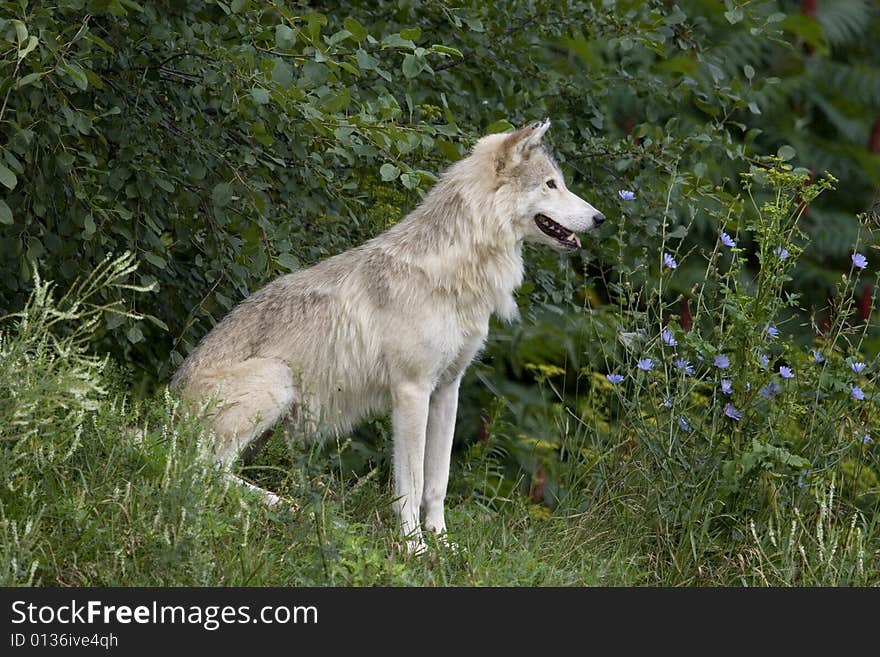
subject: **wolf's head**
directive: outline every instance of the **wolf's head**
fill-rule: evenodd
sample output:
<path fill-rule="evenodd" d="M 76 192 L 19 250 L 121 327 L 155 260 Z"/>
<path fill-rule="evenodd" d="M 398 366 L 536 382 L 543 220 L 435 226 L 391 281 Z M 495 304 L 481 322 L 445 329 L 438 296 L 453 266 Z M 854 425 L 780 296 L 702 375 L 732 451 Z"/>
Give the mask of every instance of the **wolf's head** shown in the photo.
<path fill-rule="evenodd" d="M 602 213 L 567 188 L 561 171 L 542 143 L 542 138 L 550 126 L 550 119 L 545 119 L 505 135 L 493 135 L 480 140 L 494 151 L 496 185 L 496 200 L 507 214 L 518 239 L 546 244 L 560 250 L 574 250 L 582 245 L 576 233 L 590 231 L 606 219 Z"/>

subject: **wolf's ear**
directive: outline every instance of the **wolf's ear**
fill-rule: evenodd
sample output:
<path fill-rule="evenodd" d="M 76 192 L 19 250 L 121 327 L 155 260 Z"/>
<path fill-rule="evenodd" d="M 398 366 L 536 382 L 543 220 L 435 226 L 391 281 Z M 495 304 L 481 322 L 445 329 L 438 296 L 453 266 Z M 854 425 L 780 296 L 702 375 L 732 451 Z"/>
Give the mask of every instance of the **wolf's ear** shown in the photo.
<path fill-rule="evenodd" d="M 541 145 L 543 136 L 551 126 L 550 118 L 546 118 L 541 121 L 534 122 L 508 135 L 503 142 L 498 154 L 497 170 L 500 172 L 505 169 L 513 168 L 528 158 L 532 150 Z"/>

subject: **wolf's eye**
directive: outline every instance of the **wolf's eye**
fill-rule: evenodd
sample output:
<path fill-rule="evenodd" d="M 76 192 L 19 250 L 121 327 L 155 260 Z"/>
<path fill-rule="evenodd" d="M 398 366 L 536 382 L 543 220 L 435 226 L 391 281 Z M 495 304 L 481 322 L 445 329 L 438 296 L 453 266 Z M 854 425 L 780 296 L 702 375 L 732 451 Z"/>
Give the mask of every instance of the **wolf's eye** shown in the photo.
<path fill-rule="evenodd" d="M 550 179 L 546 181 L 546 186 L 552 189 L 556 189 L 557 185 L 554 179 Z"/>

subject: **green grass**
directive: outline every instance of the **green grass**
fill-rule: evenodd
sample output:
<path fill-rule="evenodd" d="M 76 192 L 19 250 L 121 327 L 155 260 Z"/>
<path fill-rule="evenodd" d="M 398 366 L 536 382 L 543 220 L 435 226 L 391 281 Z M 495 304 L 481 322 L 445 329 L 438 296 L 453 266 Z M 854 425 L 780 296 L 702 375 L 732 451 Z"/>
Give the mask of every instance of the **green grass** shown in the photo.
<path fill-rule="evenodd" d="M 109 401 L 84 425 L 76 448 L 68 458 L 41 466 L 28 460 L 28 453 L 4 461 L 4 476 L 9 484 L 0 495 L 0 516 L 3 530 L 2 583 L 75 586 L 126 585 L 284 585 L 568 585 L 637 583 L 640 575 L 624 560 L 616 560 L 584 516 L 570 517 L 540 513 L 519 495 L 496 509 L 485 509 L 477 500 L 454 495 L 448 514 L 458 551 L 436 544 L 425 556 L 411 557 L 401 552 L 385 477 L 373 476 L 341 482 L 331 470 L 304 478 L 302 469 L 292 468 L 284 493 L 296 503 L 292 508 L 268 509 L 255 496 L 223 478 L 198 446 L 199 424 L 185 420 L 168 420 L 175 416 L 175 401 L 169 400 L 131 412 L 118 397 Z M 135 440 L 134 421 L 153 415 L 143 440 Z"/>

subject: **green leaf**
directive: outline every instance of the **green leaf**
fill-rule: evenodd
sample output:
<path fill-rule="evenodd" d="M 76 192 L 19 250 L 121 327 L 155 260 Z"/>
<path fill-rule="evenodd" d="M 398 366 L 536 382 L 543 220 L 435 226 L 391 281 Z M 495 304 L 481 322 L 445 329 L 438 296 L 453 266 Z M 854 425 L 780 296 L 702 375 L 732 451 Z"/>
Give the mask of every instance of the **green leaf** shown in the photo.
<path fill-rule="evenodd" d="M 513 129 L 514 127 L 512 123 L 505 119 L 501 119 L 489 124 L 486 129 L 487 134 L 499 133 L 507 131 Z"/>
<path fill-rule="evenodd" d="M 437 53 L 449 55 L 454 56 L 461 58 L 463 57 L 463 53 L 459 50 L 455 48 L 439 44 L 435 44 L 431 46 L 431 50 Z"/>
<path fill-rule="evenodd" d="M 275 258 L 276 263 L 285 269 L 291 272 L 296 271 L 301 267 L 300 261 L 292 253 L 283 253 Z"/>
<path fill-rule="evenodd" d="M 165 191 L 169 193 L 173 193 L 176 189 L 174 184 L 172 182 L 160 177 L 155 177 L 155 184 Z"/>
<path fill-rule="evenodd" d="M 151 264 L 161 269 L 165 269 L 167 265 L 166 260 L 160 256 L 147 250 L 144 254 L 144 258 Z"/>
<path fill-rule="evenodd" d="M 158 327 L 162 329 L 167 332 L 169 329 L 168 325 L 164 322 L 156 317 L 152 315 L 143 315 L 143 318 L 149 321 Z"/>
<path fill-rule="evenodd" d="M 305 16 L 308 31 L 313 43 L 317 44 L 319 40 L 321 29 L 324 26 L 328 24 L 328 19 L 323 13 L 313 12 Z"/>
<path fill-rule="evenodd" d="M 365 40 L 368 36 L 368 30 L 355 19 L 352 17 L 346 17 L 343 21 L 343 27 L 350 32 L 355 41 L 359 42 Z"/>
<path fill-rule="evenodd" d="M 218 207 L 226 207 L 232 199 L 232 188 L 230 184 L 225 182 L 223 183 L 219 183 L 213 188 L 212 195 L 212 202 Z"/>
<path fill-rule="evenodd" d="M 424 59 L 408 53 L 404 58 L 402 69 L 405 76 L 410 79 L 416 77 L 425 67 L 426 63 Z"/>
<path fill-rule="evenodd" d="M 259 87 L 255 87 L 250 90 L 250 94 L 254 102 L 259 105 L 265 105 L 270 102 L 270 98 L 268 90 Z"/>
<path fill-rule="evenodd" d="M 111 54 L 115 52 L 113 48 L 108 44 L 104 40 L 90 32 L 88 32 L 83 36 L 88 40 L 94 43 L 107 52 Z"/>
<path fill-rule="evenodd" d="M 738 8 L 738 7 L 725 12 L 724 15 L 727 20 L 730 24 L 735 24 L 741 21 L 744 17 L 742 9 Z"/>
<path fill-rule="evenodd" d="M 420 37 L 421 33 L 421 28 L 416 27 L 404 29 L 400 31 L 400 36 L 404 39 L 412 40 L 415 41 Z"/>
<path fill-rule="evenodd" d="M 21 88 L 37 81 L 44 76 L 48 74 L 48 72 L 36 72 L 34 73 L 30 73 L 24 76 L 18 80 L 17 84 L 17 88 Z"/>
<path fill-rule="evenodd" d="M 293 69 L 288 63 L 278 58 L 274 63 L 272 73 L 272 80 L 277 84 L 283 87 L 288 87 L 293 81 Z"/>
<path fill-rule="evenodd" d="M 87 240 L 92 238 L 96 231 L 96 226 L 93 215 L 89 214 L 85 216 L 83 221 L 84 229 L 82 234 L 83 238 Z"/>
<path fill-rule="evenodd" d="M 23 59 L 37 46 L 38 42 L 38 37 L 31 35 L 26 46 L 18 52 L 18 58 Z"/>
<path fill-rule="evenodd" d="M 464 21 L 472 31 L 479 32 L 483 32 L 485 29 L 481 20 L 477 18 L 464 17 L 463 19 Z"/>
<path fill-rule="evenodd" d="M 754 78 L 755 72 L 754 68 L 750 65 L 747 64 L 743 66 L 744 75 L 750 82 Z"/>
<path fill-rule="evenodd" d="M 786 161 L 790 160 L 796 156 L 796 150 L 792 146 L 788 145 L 783 145 L 778 149 L 777 154 L 782 160 Z"/>
<path fill-rule="evenodd" d="M 27 40 L 28 36 L 28 31 L 24 23 L 19 20 L 14 19 L 11 21 L 13 24 L 16 32 L 17 42 L 19 47 Z"/>
<path fill-rule="evenodd" d="M 400 177 L 401 181 L 406 189 L 413 189 L 417 187 L 420 181 L 420 177 L 417 173 L 413 172 L 405 172 Z"/>
<path fill-rule="evenodd" d="M 81 67 L 77 64 L 73 63 L 74 64 L 64 64 L 61 68 L 71 79 L 78 88 L 82 90 L 86 90 L 88 86 L 88 81 L 86 76 Z"/>
<path fill-rule="evenodd" d="M 125 333 L 128 339 L 132 344 L 136 344 L 144 340 L 144 336 L 139 325 L 135 324 Z"/>
<path fill-rule="evenodd" d="M 336 32 L 327 40 L 328 46 L 334 46 L 344 41 L 353 35 L 351 32 L 345 29 Z"/>
<path fill-rule="evenodd" d="M 277 48 L 281 50 L 289 50 L 294 47 L 296 40 L 296 32 L 288 26 L 283 24 L 276 25 L 275 34 L 275 43 Z"/>
<path fill-rule="evenodd" d="M 15 174 L 8 168 L 4 164 L 0 163 L 0 182 L 10 190 L 14 189 L 17 183 L 17 178 Z"/>
<path fill-rule="evenodd" d="M 390 163 L 384 163 L 380 168 L 380 175 L 382 180 L 387 182 L 396 179 L 400 173 L 400 169 L 396 166 Z"/>
<path fill-rule="evenodd" d="M 12 212 L 7 203 L 2 199 L 0 199 L 0 224 L 12 225 L 13 221 L 13 217 Z"/>

